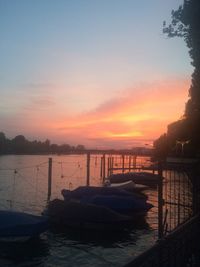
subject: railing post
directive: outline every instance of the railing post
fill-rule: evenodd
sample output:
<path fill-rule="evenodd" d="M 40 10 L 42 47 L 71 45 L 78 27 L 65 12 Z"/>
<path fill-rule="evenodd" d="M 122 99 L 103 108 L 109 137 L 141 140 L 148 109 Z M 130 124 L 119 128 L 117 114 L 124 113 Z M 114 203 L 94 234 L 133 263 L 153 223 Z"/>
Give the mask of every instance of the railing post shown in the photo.
<path fill-rule="evenodd" d="M 87 176 L 86 185 L 89 186 L 90 184 L 90 152 L 88 152 L 87 155 Z"/>
<path fill-rule="evenodd" d="M 194 216 L 198 211 L 199 213 L 200 207 L 200 187 L 199 176 L 200 170 L 199 163 L 200 165 L 199 161 L 198 163 L 194 164 L 192 168 L 192 174 L 191 178 L 192 184 L 192 206 Z"/>
<path fill-rule="evenodd" d="M 160 161 L 158 164 L 158 237 L 160 240 L 163 236 L 163 185 L 162 168 L 162 164 Z"/>
<path fill-rule="evenodd" d="M 49 158 L 48 165 L 48 198 L 47 198 L 49 202 L 51 195 L 52 181 L 52 158 Z"/>

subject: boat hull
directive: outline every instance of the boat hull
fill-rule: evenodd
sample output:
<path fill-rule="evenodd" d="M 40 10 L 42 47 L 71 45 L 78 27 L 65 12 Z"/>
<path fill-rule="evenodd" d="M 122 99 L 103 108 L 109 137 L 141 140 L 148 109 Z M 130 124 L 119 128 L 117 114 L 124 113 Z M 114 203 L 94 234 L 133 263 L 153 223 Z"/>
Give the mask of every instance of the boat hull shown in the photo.
<path fill-rule="evenodd" d="M 51 222 L 55 225 L 59 225 L 66 226 L 71 228 L 93 230 L 121 230 L 129 228 L 133 223 L 133 219 L 129 216 L 125 216 L 117 213 L 105 207 L 101 207 L 91 204 L 82 203 L 78 201 L 70 201 L 55 199 L 49 203 L 47 210 L 47 214 L 49 217 Z"/>

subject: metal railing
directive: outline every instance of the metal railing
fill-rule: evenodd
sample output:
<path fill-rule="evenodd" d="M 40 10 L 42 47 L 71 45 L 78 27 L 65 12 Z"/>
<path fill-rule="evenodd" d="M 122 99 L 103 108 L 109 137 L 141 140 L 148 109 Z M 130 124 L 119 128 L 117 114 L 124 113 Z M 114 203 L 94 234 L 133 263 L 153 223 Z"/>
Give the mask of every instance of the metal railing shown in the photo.
<path fill-rule="evenodd" d="M 159 227 L 162 232 L 159 234 L 159 238 L 155 245 L 125 265 L 124 267 L 192 267 L 196 267 L 200 266 L 200 215 L 199 211 L 200 203 L 199 191 L 200 187 L 199 174 L 199 164 L 180 164 L 172 165 L 166 163 L 162 165 L 160 172 L 164 178 L 162 188 L 160 188 L 162 197 L 160 196 L 158 205 L 160 206 L 160 212 L 158 212 L 158 221 L 163 224 Z"/>

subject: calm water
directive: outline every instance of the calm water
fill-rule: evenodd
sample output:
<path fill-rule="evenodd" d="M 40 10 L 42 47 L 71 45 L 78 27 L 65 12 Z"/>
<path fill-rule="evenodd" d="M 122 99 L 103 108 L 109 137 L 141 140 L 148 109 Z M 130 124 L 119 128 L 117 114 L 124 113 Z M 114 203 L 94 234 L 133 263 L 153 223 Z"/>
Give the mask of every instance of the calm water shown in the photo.
<path fill-rule="evenodd" d="M 14 243 L 10 244 L 0 243 L 0 266 L 121 266 L 139 254 L 154 243 L 157 237 L 157 222 L 156 191 L 151 190 L 146 193 L 149 195 L 149 202 L 155 203 L 155 207 L 148 213 L 145 224 L 138 227 L 127 233 L 112 233 L 108 234 L 85 232 L 65 231 L 52 229 L 41 235 L 38 240 L 31 241 L 24 243 Z M 47 198 L 48 156 L 38 156 L 10 155 L 0 157 L 0 205 L 1 209 L 10 209 L 23 211 L 35 214 L 40 214 L 45 207 Z M 52 198 L 62 198 L 60 192 L 62 188 L 75 189 L 77 186 L 86 184 L 86 155 L 71 155 L 69 156 L 51 156 L 53 159 L 53 171 Z M 100 156 L 91 156 L 90 181 L 90 185 L 101 185 L 102 181 L 100 169 L 101 160 Z M 141 163 L 145 160 L 140 158 Z"/>

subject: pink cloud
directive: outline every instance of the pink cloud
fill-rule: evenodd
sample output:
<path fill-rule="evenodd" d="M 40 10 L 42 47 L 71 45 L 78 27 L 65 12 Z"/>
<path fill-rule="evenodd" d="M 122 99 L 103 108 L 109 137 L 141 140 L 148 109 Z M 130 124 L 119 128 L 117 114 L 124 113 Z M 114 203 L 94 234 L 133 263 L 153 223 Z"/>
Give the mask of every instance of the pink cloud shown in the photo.
<path fill-rule="evenodd" d="M 150 84 L 145 84 L 135 89 L 129 89 L 121 92 L 120 96 L 105 103 L 97 107 L 95 110 L 72 117 L 68 117 L 63 121 L 58 122 L 55 126 L 62 136 L 65 134 L 66 136 L 73 135 L 80 136 L 86 140 L 94 138 L 103 138 L 109 140 L 119 140 L 120 143 L 131 137 L 135 140 L 145 139 L 152 139 L 156 138 L 161 134 L 166 131 L 167 125 L 171 122 L 180 118 L 184 111 L 184 104 L 187 100 L 189 81 L 185 80 L 174 80 L 170 81 L 163 81 Z"/>
<path fill-rule="evenodd" d="M 46 97 L 43 94 L 30 97 L 26 107 L 26 111 L 24 114 L 24 109 L 16 112 L 14 117 L 7 117 L 7 120 L 1 120 L 4 126 L 11 129 L 13 123 L 15 130 L 25 135 L 46 138 L 50 138 L 53 142 L 68 143 L 76 144 L 81 143 L 91 147 L 115 146 L 113 147 L 131 146 L 139 142 L 143 143 L 147 140 L 153 140 L 166 131 L 168 124 L 180 118 L 184 111 L 185 103 L 187 100 L 189 84 L 189 80 L 173 79 L 175 80 L 159 81 L 150 84 L 146 83 L 124 90 L 120 91 L 117 98 L 113 98 L 105 102 L 93 109 L 87 112 L 83 112 L 75 115 L 67 113 L 67 104 L 64 106 L 64 100 L 56 98 L 56 94 L 51 92 L 50 96 Z"/>

